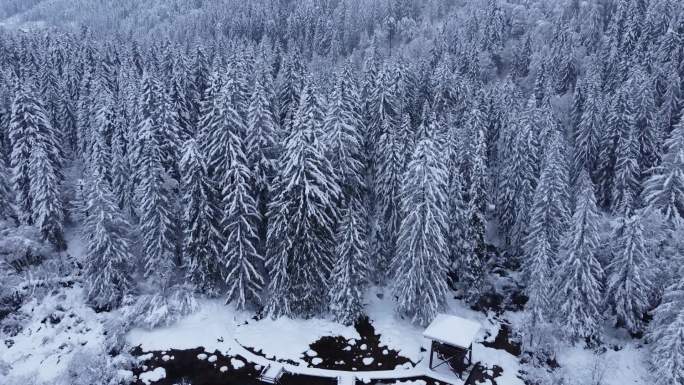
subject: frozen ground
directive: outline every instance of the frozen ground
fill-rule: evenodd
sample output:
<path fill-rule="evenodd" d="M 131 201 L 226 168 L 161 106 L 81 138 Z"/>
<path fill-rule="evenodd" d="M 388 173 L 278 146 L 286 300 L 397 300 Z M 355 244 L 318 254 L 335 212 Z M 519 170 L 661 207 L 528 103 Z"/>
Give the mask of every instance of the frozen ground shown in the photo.
<path fill-rule="evenodd" d="M 0 333 L 3 340 L 0 346 L 0 369 L 2 362 L 10 367 L 3 380 L 3 374 L 0 370 L 0 383 L 8 383 L 12 380 L 24 379 L 28 383 L 47 384 L 54 383 L 66 370 L 76 354 L 90 351 L 94 354 L 99 353 L 102 349 L 104 339 L 102 323 L 98 314 L 84 304 L 83 289 L 77 287 L 61 290 L 55 295 L 49 295 L 40 302 L 33 299 L 19 309 L 20 318 L 16 320 L 24 328 L 17 335 L 11 336 L 15 333 Z"/>
<path fill-rule="evenodd" d="M 306 359 L 316 355 L 308 346 L 323 336 L 341 336 L 353 344 L 360 337 L 356 330 L 325 319 L 295 320 L 285 318 L 254 320 L 251 313 L 237 311 L 220 300 L 202 300 L 198 311 L 169 326 L 151 330 L 133 329 L 125 337 L 131 347 L 139 345 L 143 351 L 158 351 L 204 347 L 206 352 L 218 351 L 227 354 L 236 341 L 267 356 L 307 365 Z M 23 330 L 13 337 L 2 333 L 3 342 L 0 346 L 0 383 L 17 383 L 52 384 L 64 376 L 76 354 L 101 351 L 104 341 L 103 313 L 97 314 L 84 304 L 83 290 L 77 287 L 64 289 L 40 302 L 34 300 L 21 307 Z M 607 343 L 607 348 L 599 353 L 579 347 L 564 346 L 558 351 L 557 360 L 560 366 L 553 374 L 556 378 L 565 377 L 582 384 L 591 384 L 592 379 L 601 378 L 603 385 L 651 385 L 646 363 L 648 349 L 620 334 Z M 382 344 L 414 362 L 424 365 L 422 347 L 427 347 L 422 335 L 423 330 L 396 316 L 389 295 L 378 296 L 380 289 L 371 287 L 366 298 L 368 314 Z M 503 370 L 496 379 L 497 385 L 523 385 L 518 372 L 531 369 L 520 364 L 519 358 L 506 351 L 476 343 L 473 350 L 473 360 L 492 370 L 496 365 Z M 450 300 L 448 313 L 476 320 L 484 326 L 475 341 L 493 341 L 499 330 L 498 318 L 510 321 L 514 330 L 522 320 L 518 313 L 506 313 L 496 316 L 470 310 L 457 300 Z M 148 368 L 145 380 L 151 383 L 162 374 L 160 369 Z"/>

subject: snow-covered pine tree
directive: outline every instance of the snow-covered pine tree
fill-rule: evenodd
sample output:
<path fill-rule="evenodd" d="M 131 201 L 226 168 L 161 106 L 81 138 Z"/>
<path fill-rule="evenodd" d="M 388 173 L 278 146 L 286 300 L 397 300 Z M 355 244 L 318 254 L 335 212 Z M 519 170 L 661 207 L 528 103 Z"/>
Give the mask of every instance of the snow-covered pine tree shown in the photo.
<path fill-rule="evenodd" d="M 684 118 L 675 128 L 672 132 L 669 139 L 665 143 L 666 153 L 664 154 L 662 163 L 657 167 L 653 175 L 645 182 L 643 194 L 645 203 L 649 206 L 660 210 L 670 223 L 674 225 L 681 223 L 684 216 Z"/>
<path fill-rule="evenodd" d="M 444 308 L 448 289 L 447 281 L 448 263 L 446 192 L 447 175 L 444 162 L 440 160 L 439 146 L 435 136 L 439 132 L 434 112 L 424 115 L 420 137 L 406 171 L 402 187 L 402 208 L 405 214 L 400 226 L 396 256 L 392 262 L 393 282 L 393 292 L 398 301 L 397 312 L 408 317 L 416 324 L 425 325 L 432 321 L 439 311 Z"/>
<path fill-rule="evenodd" d="M 640 192 L 640 182 L 641 170 L 638 163 L 640 157 L 639 144 L 639 139 L 634 125 L 632 119 L 630 119 L 630 125 L 627 131 L 620 137 L 616 155 L 615 174 L 611 201 L 613 212 L 620 213 L 624 213 L 628 211 L 632 211 L 639 206 L 638 200 Z"/>
<path fill-rule="evenodd" d="M 270 78 L 270 74 L 265 73 L 256 77 L 247 113 L 247 123 L 246 152 L 254 178 L 254 190 L 257 208 L 260 215 L 258 235 L 259 239 L 258 250 L 263 253 L 265 247 L 268 224 L 267 209 L 271 195 L 273 179 L 276 173 L 275 168 L 275 162 L 279 152 L 277 139 L 278 131 L 276 120 L 273 114 L 273 106 L 264 83 L 264 78 Z"/>
<path fill-rule="evenodd" d="M 32 223 L 39 229 L 42 237 L 54 245 L 59 251 L 67 249 L 63 231 L 63 218 L 64 216 L 59 183 L 55 170 L 43 143 L 37 143 L 31 150 L 29 165 L 29 176 L 31 183 L 30 187 Z"/>
<path fill-rule="evenodd" d="M 680 268 L 679 279 L 667 288 L 660 304 L 653 312 L 653 319 L 649 326 L 648 338 L 652 343 L 652 355 L 651 360 L 657 373 L 656 385 L 665 385 L 681 383 L 684 381 L 684 276 Z"/>
<path fill-rule="evenodd" d="M 628 96 L 627 87 L 621 87 L 614 96 L 607 114 L 607 124 L 599 143 L 600 147 L 597 168 L 598 191 L 597 196 L 599 204 L 603 207 L 612 207 L 612 198 L 615 181 L 616 165 L 619 144 L 622 137 L 628 135 L 630 130 L 633 125 L 633 120 L 628 102 Z"/>
<path fill-rule="evenodd" d="M 334 244 L 335 204 L 341 191 L 334 178 L 335 173 L 329 161 L 325 156 L 320 139 L 321 131 L 321 112 L 317 95 L 308 80 L 302 92 L 297 115 L 279 160 L 282 167 L 274 183 L 274 198 L 269 205 L 268 253 L 266 262 L 270 280 L 268 288 L 269 299 L 266 305 L 266 313 L 274 317 L 285 315 L 311 316 L 320 313 L 325 306 L 329 275 Z"/>
<path fill-rule="evenodd" d="M 225 244 L 223 250 L 223 257 L 220 262 L 225 262 L 225 282 L 228 288 L 227 293 L 227 302 L 234 302 L 237 309 L 244 309 L 250 305 L 256 305 L 260 302 L 261 292 L 264 282 L 260 272 L 264 257 L 257 251 L 259 240 L 257 229 L 259 214 L 251 187 L 254 178 L 244 152 L 244 144 L 239 136 L 239 132 L 229 131 L 229 139 L 230 147 L 225 149 L 228 154 L 230 163 L 223 186 L 223 200 L 224 216 L 221 227 L 225 235 Z"/>
<path fill-rule="evenodd" d="M 159 117 L 159 96 L 160 88 L 153 76 L 145 72 L 142 82 L 142 89 L 139 106 L 137 147 L 139 151 L 136 168 L 140 182 L 136 192 L 138 205 L 138 214 L 140 218 L 140 230 L 143 243 L 142 253 L 144 265 L 143 269 L 145 277 L 153 277 L 156 284 L 164 286 L 168 284 L 174 266 L 176 246 L 175 233 L 167 182 L 162 162 L 157 132 L 160 124 Z"/>
<path fill-rule="evenodd" d="M 597 258 L 597 252 L 599 245 L 599 215 L 594 194 L 594 188 L 590 178 L 586 172 L 582 172 L 577 183 L 577 188 L 575 210 L 563 240 L 556 277 L 554 282 L 556 302 L 552 308 L 556 317 L 556 322 L 561 325 L 567 338 L 574 342 L 581 338 L 594 339 L 600 338 L 600 324 L 602 317 L 603 296 L 602 292 L 604 273 L 603 269 Z"/>
<path fill-rule="evenodd" d="M 2 154 L 0 154 L 0 219 L 16 221 L 16 211 L 13 192 L 10 185 L 10 176 L 5 164 L 4 158 Z"/>
<path fill-rule="evenodd" d="M 473 303 L 477 301 L 484 287 L 485 269 L 487 254 L 487 248 L 485 242 L 487 204 L 488 206 L 488 196 L 486 158 L 487 149 L 486 142 L 486 129 L 481 111 L 477 105 L 470 112 L 467 124 L 467 133 L 473 137 L 472 153 L 468 154 L 470 185 L 468 189 L 468 198 L 465 219 L 467 224 L 465 233 L 463 237 L 465 244 L 459 267 L 460 283 L 465 292 L 468 302 Z"/>
<path fill-rule="evenodd" d="M 509 157 L 502 166 L 504 175 L 502 182 L 499 187 L 500 200 L 498 209 L 501 229 L 507 236 L 508 245 L 516 252 L 521 252 L 527 235 L 533 200 L 540 168 L 538 159 L 539 145 L 536 133 L 540 118 L 532 97 L 518 124 L 514 125 L 514 136 L 509 151 Z"/>
<path fill-rule="evenodd" d="M 586 170 L 591 173 L 594 173 L 596 169 L 597 155 L 599 152 L 599 141 L 604 120 L 603 105 L 601 89 L 600 68 L 593 55 L 589 67 L 586 81 L 586 98 L 579 123 L 575 134 L 575 138 L 573 160 L 573 180 L 577 177 L 582 170 Z"/>
<path fill-rule="evenodd" d="M 629 332 L 636 333 L 642 331 L 644 326 L 643 317 L 649 306 L 653 287 L 652 278 L 653 268 L 650 262 L 652 257 L 648 255 L 644 244 L 643 228 L 639 214 L 624 218 L 624 222 L 613 232 L 612 247 L 612 259 L 606 270 L 607 275 L 606 296 L 608 304 L 612 307 L 617 317 L 618 324 L 624 326 Z"/>
<path fill-rule="evenodd" d="M 547 233 L 541 231 L 536 233 L 536 237 L 532 247 L 527 253 L 523 266 L 523 270 L 527 284 L 525 289 L 525 293 L 529 299 L 526 305 L 528 312 L 528 321 L 525 328 L 525 332 L 528 338 L 525 342 L 533 346 L 539 346 L 543 341 L 545 334 L 538 332 L 545 329 L 552 319 L 551 307 L 552 303 L 553 277 L 557 266 L 556 259 L 556 255 L 547 238 Z"/>
<path fill-rule="evenodd" d="M 325 142 L 329 148 L 328 157 L 336 174 L 336 178 L 341 190 L 338 204 L 340 216 L 335 235 L 336 242 L 333 269 L 331 275 L 331 284 L 329 288 L 330 309 L 336 320 L 348 325 L 353 323 L 361 317 L 363 312 L 363 291 L 368 275 L 368 262 L 366 208 L 363 199 L 365 192 L 364 170 L 363 125 L 359 112 L 359 97 L 350 64 L 347 63 L 338 76 L 333 93 L 324 121 Z"/>
<path fill-rule="evenodd" d="M 334 265 L 331 275 L 331 283 L 329 291 L 330 310 L 335 320 L 346 325 L 351 325 L 363 315 L 363 295 L 368 273 L 367 238 L 365 232 L 366 228 L 365 219 L 366 221 L 365 207 L 358 192 L 351 192 L 356 196 L 346 196 L 345 205 L 341 210 L 335 239 L 336 243 Z"/>
<path fill-rule="evenodd" d="M 632 110 L 634 114 L 635 134 L 638 138 L 640 153 L 638 161 L 642 177 L 651 175 L 654 167 L 660 163 L 662 150 L 661 147 L 663 138 L 654 115 L 656 111 L 653 82 L 651 78 L 647 73 L 645 69 L 639 67 L 633 70 L 630 76 L 630 80 L 632 87 L 630 102 Z"/>
<path fill-rule="evenodd" d="M 192 282 L 203 292 L 212 295 L 218 295 L 222 286 L 222 277 L 216 277 L 214 273 L 217 267 L 217 260 L 222 251 L 223 243 L 220 228 L 221 214 L 215 204 L 218 192 L 214 190 L 213 185 L 208 177 L 207 166 L 195 140 L 191 139 L 185 143 L 180 165 L 181 177 L 181 199 L 183 210 L 182 218 L 184 231 L 183 246 L 183 253 L 187 266 L 187 277 Z"/>
<path fill-rule="evenodd" d="M 49 164 L 52 174 L 57 175 L 60 164 L 58 147 L 53 141 L 52 128 L 41 102 L 35 96 L 30 84 L 26 83 L 18 90 L 12 105 L 12 113 L 9 126 L 9 137 L 12 148 L 10 159 L 10 166 L 12 170 L 11 182 L 17 202 L 17 207 L 19 218 L 22 223 L 33 224 L 33 197 L 31 191 L 32 180 L 30 174 L 30 158 L 36 147 L 42 147 L 42 151 L 49 157 Z"/>
<path fill-rule="evenodd" d="M 119 305 L 123 297 L 132 290 L 133 283 L 131 277 L 133 259 L 128 241 L 129 225 L 122 215 L 108 181 L 96 171 L 102 167 L 91 167 L 88 183 L 84 184 L 87 192 L 81 198 L 80 206 L 82 211 L 89 214 L 84 217 L 83 230 L 87 243 L 84 267 L 84 274 L 89 302 L 98 308 L 110 309 Z"/>
<path fill-rule="evenodd" d="M 549 244 L 553 255 L 557 255 L 561 241 L 562 235 L 566 228 L 567 222 L 570 216 L 569 203 L 569 185 L 568 162 L 565 149 L 565 140 L 558 131 L 552 133 L 545 156 L 543 168 L 532 201 L 527 234 L 524 247 L 528 256 L 535 247 L 536 239 L 541 239 L 540 232 L 545 233 L 544 238 Z"/>

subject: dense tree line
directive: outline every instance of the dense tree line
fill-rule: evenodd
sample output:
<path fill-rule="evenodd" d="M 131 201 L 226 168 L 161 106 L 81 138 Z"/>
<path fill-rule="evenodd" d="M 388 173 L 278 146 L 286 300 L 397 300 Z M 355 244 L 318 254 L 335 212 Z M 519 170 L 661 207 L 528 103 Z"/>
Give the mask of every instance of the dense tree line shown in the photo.
<path fill-rule="evenodd" d="M 684 6 L 675 0 L 613 0 L 546 2 L 484 0 L 464 3 L 396 1 L 380 2 L 342 0 L 263 7 L 267 2 L 247 2 L 212 37 L 197 41 L 169 32 L 166 39 L 102 37 L 85 29 L 78 33 L 0 33 L 0 216 L 36 227 L 59 251 L 65 248 L 64 226 L 78 222 L 88 244 L 83 266 L 91 303 L 102 308 L 117 307 L 126 295 L 192 283 L 198 292 L 223 297 L 240 308 L 259 308 L 266 316 L 317 316 L 328 312 L 346 324 L 363 315 L 364 288 L 372 284 L 390 287 L 399 314 L 423 325 L 431 321 L 455 289 L 474 305 L 488 288 L 491 268 L 500 264 L 518 270 L 528 298 L 530 344 L 545 340 L 552 324 L 560 327 L 568 341 L 600 342 L 606 320 L 635 334 L 646 332 L 654 344 L 653 361 L 664 384 L 683 380 L 684 309 L 681 237 L 684 211 Z M 369 12 L 355 19 L 357 5 Z"/>

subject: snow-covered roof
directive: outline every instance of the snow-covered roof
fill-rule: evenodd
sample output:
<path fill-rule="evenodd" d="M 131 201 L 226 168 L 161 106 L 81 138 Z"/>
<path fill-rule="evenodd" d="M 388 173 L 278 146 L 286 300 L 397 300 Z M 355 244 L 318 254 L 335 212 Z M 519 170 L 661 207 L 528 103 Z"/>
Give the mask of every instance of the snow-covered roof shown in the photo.
<path fill-rule="evenodd" d="M 449 345 L 466 349 L 470 347 L 481 327 L 481 325 L 477 322 L 456 316 L 450 315 L 439 314 L 423 333 L 423 336 L 429 339 Z"/>

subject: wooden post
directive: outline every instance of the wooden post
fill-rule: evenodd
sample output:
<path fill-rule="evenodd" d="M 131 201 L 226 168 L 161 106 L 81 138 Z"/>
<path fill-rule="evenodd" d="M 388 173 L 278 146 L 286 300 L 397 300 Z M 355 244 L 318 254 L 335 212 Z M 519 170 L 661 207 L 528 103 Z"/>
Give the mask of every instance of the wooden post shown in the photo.
<path fill-rule="evenodd" d="M 469 348 L 469 356 L 468 361 L 469 359 L 468 365 L 471 365 L 472 363 L 472 343 Z"/>
<path fill-rule="evenodd" d="M 429 367 L 431 371 L 433 368 L 433 357 L 434 347 L 435 341 L 431 341 L 430 352 L 429 363 Z"/>

